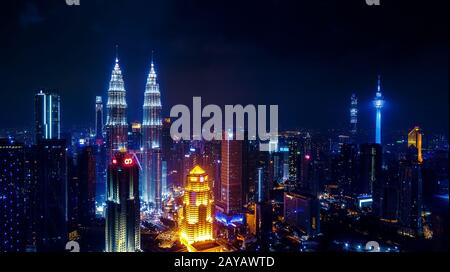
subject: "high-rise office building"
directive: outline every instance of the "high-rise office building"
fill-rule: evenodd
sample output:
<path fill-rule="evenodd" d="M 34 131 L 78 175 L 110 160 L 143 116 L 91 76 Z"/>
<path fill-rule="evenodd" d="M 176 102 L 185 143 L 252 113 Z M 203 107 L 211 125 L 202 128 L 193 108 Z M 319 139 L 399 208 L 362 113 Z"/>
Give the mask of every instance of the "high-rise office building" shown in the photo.
<path fill-rule="evenodd" d="M 382 140 L 381 135 L 381 129 L 382 131 L 381 124 L 381 112 L 385 102 L 381 91 L 381 76 L 378 76 L 378 83 L 376 95 L 373 101 L 373 104 L 376 110 L 376 116 L 375 137 L 375 143 L 380 145 Z"/>
<path fill-rule="evenodd" d="M 202 166 L 208 174 L 210 179 L 216 184 L 219 180 L 215 177 L 219 175 L 220 175 L 216 170 L 218 162 L 220 161 L 221 152 L 221 148 L 220 141 L 214 140 L 212 141 L 207 141 L 203 142 L 202 162 Z"/>
<path fill-rule="evenodd" d="M 216 201 L 217 205 L 217 210 L 224 214 L 229 215 L 241 212 L 243 207 L 242 198 L 242 141 L 237 140 L 233 140 L 233 133 L 224 133 L 223 139 L 221 145 L 221 169 L 220 192 L 220 199 Z"/>
<path fill-rule="evenodd" d="M 173 159 L 175 155 L 174 150 L 173 140 L 170 135 L 171 119 L 169 118 L 164 118 L 163 123 L 161 137 L 161 142 L 163 147 L 162 150 L 162 161 L 163 159 L 162 166 L 162 191 L 163 195 L 168 193 L 170 187 L 174 185 L 173 177 L 177 175 L 173 172 L 175 168 L 175 160 Z"/>
<path fill-rule="evenodd" d="M 309 236 L 314 236 L 320 232 L 320 205 L 318 200 L 315 196 L 307 194 L 299 194 L 291 192 L 284 192 L 284 218 L 285 222 L 293 226 L 298 228 L 302 231 Z"/>
<path fill-rule="evenodd" d="M 296 187 L 298 191 L 307 192 L 315 195 L 317 191 L 317 189 L 314 182 L 314 174 L 313 176 L 314 168 L 314 161 L 312 156 L 311 153 L 306 153 L 303 155 L 298 157 L 298 170 Z"/>
<path fill-rule="evenodd" d="M 422 227 L 422 221 L 423 199 L 422 201 L 423 191 L 422 170 L 421 165 L 415 156 L 413 157 L 408 157 L 400 161 L 399 172 L 399 184 L 400 188 L 399 197 L 399 222 L 402 228 L 401 230 L 404 235 L 412 236 L 421 235 L 423 230 Z"/>
<path fill-rule="evenodd" d="M 96 194 L 96 200 L 100 205 L 105 203 L 106 186 L 107 166 L 107 157 L 108 157 L 106 145 L 105 143 L 101 143 L 93 145 L 94 149 L 96 168 L 96 186 L 95 190 Z"/>
<path fill-rule="evenodd" d="M 295 138 L 288 138 L 287 143 L 289 151 L 289 156 L 288 160 L 289 164 L 289 179 L 292 183 L 296 183 L 299 174 L 298 167 L 298 162 L 300 155 L 300 144 L 299 139 Z"/>
<path fill-rule="evenodd" d="M 272 154 L 273 166 L 273 175 L 274 181 L 281 182 L 283 181 L 284 162 L 284 152 L 276 152 Z"/>
<path fill-rule="evenodd" d="M 139 188 L 139 165 L 135 156 L 126 152 L 114 153 L 108 168 L 107 190 L 106 213 L 106 244 L 105 248 L 106 252 L 135 252 L 140 250 L 140 211 Z"/>
<path fill-rule="evenodd" d="M 60 123 L 61 119 L 60 114 L 60 96 L 56 94 L 41 91 L 35 95 L 35 135 L 36 143 L 43 139 L 60 139 Z"/>
<path fill-rule="evenodd" d="M 0 139 L 0 229 L 0 252 L 21 252 L 25 251 L 26 245 L 27 230 L 26 225 L 26 202 L 28 198 L 26 194 L 25 167 L 25 149 L 24 145 L 9 139 Z"/>
<path fill-rule="evenodd" d="M 268 251 L 270 239 L 272 231 L 272 207 L 271 203 L 263 202 L 258 203 L 252 203 L 247 206 L 246 219 L 246 223 L 249 233 L 257 237 L 260 248 L 260 251 Z"/>
<path fill-rule="evenodd" d="M 36 232 L 37 240 L 37 251 L 63 251 L 68 238 L 67 226 L 68 220 L 68 195 L 67 172 L 67 165 L 66 140 L 41 140 L 37 146 L 37 150 L 36 154 L 38 163 L 38 179 L 35 211 L 37 214 Z"/>
<path fill-rule="evenodd" d="M 138 122 L 132 122 L 130 126 L 130 129 L 128 139 L 128 149 L 136 153 L 140 153 L 141 148 L 142 144 L 142 124 Z"/>
<path fill-rule="evenodd" d="M 358 149 L 357 145 L 353 144 L 342 144 L 339 156 L 337 159 L 336 171 L 337 177 L 337 182 L 341 193 L 345 196 L 352 196 L 358 180 Z"/>
<path fill-rule="evenodd" d="M 170 155 L 172 153 L 173 149 L 172 149 L 174 141 L 173 140 L 170 134 L 170 130 L 172 123 L 172 121 L 170 117 L 168 117 L 163 119 L 161 134 L 161 140 L 163 148 L 163 160 L 169 161 Z M 169 162 L 167 163 L 170 170 L 171 166 Z"/>
<path fill-rule="evenodd" d="M 267 155 L 265 160 L 260 160 L 260 154 L 264 153 L 259 151 L 259 145 L 258 141 L 252 140 L 247 140 L 247 136 L 244 136 L 246 140 L 241 141 L 242 143 L 242 203 L 247 203 L 255 200 L 257 193 L 257 170 L 259 162 L 262 161 L 261 167 L 263 163 L 265 168 L 270 166 L 264 164 L 268 161 L 270 161 L 269 152 L 265 152 Z M 265 170 L 263 174 L 266 172 Z"/>
<path fill-rule="evenodd" d="M 214 212 L 211 183 L 206 172 L 199 166 L 195 166 L 190 172 L 187 178 L 187 183 L 184 191 L 183 202 L 183 206 L 178 210 L 179 216 L 180 238 L 181 242 L 187 246 L 196 242 L 209 241 L 214 240 L 213 231 L 213 222 Z"/>
<path fill-rule="evenodd" d="M 152 59 L 144 95 L 143 116 L 142 133 L 143 131 L 143 193 L 142 191 L 143 201 L 153 203 L 158 211 L 161 207 L 160 203 L 161 197 L 161 173 L 162 161 L 161 152 L 161 146 L 162 142 L 161 138 L 163 122 L 162 124 L 161 107 L 162 109 L 160 91 L 154 64 Z"/>
<path fill-rule="evenodd" d="M 274 166 L 273 153 L 265 151 L 260 151 L 257 155 L 257 160 L 255 168 L 255 178 L 256 190 L 255 194 L 257 197 L 252 201 L 257 201 L 258 203 L 269 202 L 272 198 L 271 199 L 272 194 L 271 193 L 274 186 Z M 245 204 L 249 203 L 247 201 Z"/>
<path fill-rule="evenodd" d="M 96 166 L 94 150 L 93 146 L 86 146 L 82 148 L 77 157 L 77 166 L 79 181 L 79 187 L 77 191 L 78 195 L 78 205 L 80 213 L 79 224 L 85 227 L 90 225 L 95 217 L 95 200 L 96 192 L 95 194 L 96 186 Z"/>
<path fill-rule="evenodd" d="M 103 119 L 103 106 L 102 97 L 100 96 L 96 96 L 95 113 L 95 126 L 96 140 L 103 139 L 103 128 L 104 124 Z"/>
<path fill-rule="evenodd" d="M 351 98 L 350 109 L 350 132 L 353 136 L 354 135 L 357 133 L 358 113 L 358 100 L 356 94 L 352 94 Z"/>
<path fill-rule="evenodd" d="M 39 173 L 40 169 L 37 155 L 39 150 L 37 145 L 33 145 L 25 147 L 25 181 L 26 185 L 25 190 L 26 199 L 25 204 L 27 228 L 26 232 L 27 236 L 27 251 L 36 251 L 37 239 L 37 228 L 38 218 L 39 214 L 37 213 L 39 188 L 39 183 L 40 177 Z"/>
<path fill-rule="evenodd" d="M 416 125 L 408 134 L 408 148 L 413 147 L 417 149 L 417 160 L 420 164 L 421 163 L 423 162 L 422 151 L 422 134 L 420 128 L 417 126 Z"/>
<path fill-rule="evenodd" d="M 356 187 L 356 194 L 358 195 L 365 194 L 370 195 L 374 192 L 374 188 L 380 184 L 382 175 L 381 176 L 382 164 L 382 149 L 381 145 L 377 144 L 362 144 L 360 147 L 360 159 L 359 163 L 360 167 L 360 176 L 358 184 Z"/>
<path fill-rule="evenodd" d="M 100 96 L 96 96 L 95 113 L 95 141 L 94 150 L 96 169 L 96 186 L 95 190 L 96 194 L 95 199 L 101 206 L 105 202 L 106 182 L 106 173 L 107 167 L 106 163 L 107 159 L 107 146 L 104 140 L 103 104 L 102 97 Z"/>
<path fill-rule="evenodd" d="M 69 155 L 67 161 L 67 176 L 68 184 L 67 189 L 68 193 L 67 194 L 68 198 L 67 202 L 68 216 L 68 233 L 70 233 L 77 230 L 80 223 L 80 212 L 81 212 L 79 204 L 80 190 L 81 184 L 78 171 L 77 164 L 77 160 Z"/>
<path fill-rule="evenodd" d="M 269 185 L 267 181 L 267 177 L 265 175 L 264 167 L 258 167 L 257 170 L 257 185 L 256 200 L 259 204 L 260 203 L 268 201 L 269 197 L 269 189 L 270 191 Z"/>
<path fill-rule="evenodd" d="M 127 112 L 126 93 L 122 73 L 119 64 L 119 59 L 116 57 L 114 69 L 113 69 L 109 85 L 107 107 L 106 134 L 107 138 L 106 138 L 108 150 L 108 156 L 111 157 L 113 153 L 119 150 L 127 148 L 127 133 L 128 129 L 127 118 Z"/>
<path fill-rule="evenodd" d="M 379 185 L 374 188 L 373 199 L 373 215 L 380 219 L 382 221 L 386 223 L 398 223 L 399 197 L 399 168 L 397 163 L 392 162 L 389 168 L 383 171 L 383 177 Z"/>

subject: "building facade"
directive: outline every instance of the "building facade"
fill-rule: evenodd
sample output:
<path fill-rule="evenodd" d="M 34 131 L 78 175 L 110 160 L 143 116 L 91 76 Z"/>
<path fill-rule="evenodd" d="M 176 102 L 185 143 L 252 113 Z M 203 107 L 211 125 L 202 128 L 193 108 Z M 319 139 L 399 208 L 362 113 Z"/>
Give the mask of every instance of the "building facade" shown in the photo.
<path fill-rule="evenodd" d="M 41 91 L 35 95 L 35 131 L 36 143 L 43 139 L 60 139 L 60 100 L 60 96 L 56 94 L 52 93 L 45 92 Z"/>
<path fill-rule="evenodd" d="M 210 241 L 214 240 L 213 231 L 214 210 L 213 201 L 213 196 L 211 188 L 211 183 L 207 174 L 200 166 L 195 166 L 190 172 L 188 176 L 183 198 L 183 204 L 178 212 L 179 216 L 178 216 L 180 231 L 180 241 L 187 246 L 197 242 Z"/>
<path fill-rule="evenodd" d="M 217 202 L 217 210 L 228 216 L 241 212 L 243 207 L 243 201 L 242 192 L 243 188 L 242 173 L 243 169 L 242 168 L 242 141 L 237 140 L 233 140 L 233 136 L 230 134 L 225 134 L 221 144 L 221 166 L 220 189 L 219 194 L 220 198 Z"/>
<path fill-rule="evenodd" d="M 140 209 L 139 186 L 139 167 L 136 157 L 131 154 L 124 152 L 120 152 L 113 155 L 108 168 L 107 189 L 106 214 L 105 248 L 106 252 L 133 252 L 140 251 Z"/>
<path fill-rule="evenodd" d="M 63 251 L 68 238 L 67 226 L 68 222 L 68 199 L 67 150 L 66 140 L 41 140 L 37 146 L 36 159 L 38 162 L 38 179 L 35 210 L 37 222 L 36 224 L 37 246 L 37 251 Z"/>
<path fill-rule="evenodd" d="M 318 200 L 315 196 L 307 194 L 301 194 L 290 192 L 284 192 L 284 221 L 289 224 L 296 227 L 302 231 L 309 236 L 314 236 L 320 232 L 320 205 Z"/>
<path fill-rule="evenodd" d="M 150 203 L 154 203 L 156 210 L 160 210 L 161 206 L 162 190 L 161 191 L 162 175 L 162 158 L 161 154 L 162 142 L 161 138 L 162 134 L 162 125 L 163 127 L 161 112 L 161 96 L 154 64 L 152 59 L 151 68 L 148 77 L 144 95 L 143 116 L 142 130 L 143 138 L 143 176 L 142 193 L 143 201 Z"/>
<path fill-rule="evenodd" d="M 113 153 L 119 150 L 127 148 L 127 136 L 128 130 L 127 117 L 127 113 L 126 92 L 118 58 L 116 58 L 114 69 L 113 69 L 109 85 L 107 107 L 106 133 L 106 137 L 109 158 Z"/>

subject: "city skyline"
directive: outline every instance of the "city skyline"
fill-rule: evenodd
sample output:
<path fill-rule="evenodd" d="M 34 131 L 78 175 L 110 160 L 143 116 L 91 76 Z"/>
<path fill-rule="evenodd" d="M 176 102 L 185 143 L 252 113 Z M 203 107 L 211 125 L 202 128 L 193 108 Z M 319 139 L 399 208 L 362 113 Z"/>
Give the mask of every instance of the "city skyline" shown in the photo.
<path fill-rule="evenodd" d="M 121 0 L 106 5 L 106 0 L 84 1 L 75 5 L 25 0 L 11 7 L 7 26 L 17 27 L 19 44 L 5 32 L 5 48 L 14 46 L 14 53 L 5 56 L 7 72 L 0 98 L 6 97 L 0 122 L 0 252 L 256 252 L 260 255 L 284 252 L 391 252 L 391 253 L 448 251 L 448 178 L 449 174 L 448 99 L 448 64 L 441 59 L 448 55 L 448 39 L 440 35 L 449 28 L 435 15 L 437 6 L 421 8 L 390 3 L 378 5 L 355 0 L 344 4 L 269 1 L 262 3 L 206 2 L 201 5 L 174 2 L 138 1 L 133 5 Z M 85 18 L 62 26 L 57 21 Z M 36 43 L 30 47 L 22 45 L 34 37 Z M 15 66 L 9 64 L 15 56 L 20 56 Z M 91 14 L 103 7 L 104 14 Z M 431 33 L 421 27 L 434 27 Z"/>

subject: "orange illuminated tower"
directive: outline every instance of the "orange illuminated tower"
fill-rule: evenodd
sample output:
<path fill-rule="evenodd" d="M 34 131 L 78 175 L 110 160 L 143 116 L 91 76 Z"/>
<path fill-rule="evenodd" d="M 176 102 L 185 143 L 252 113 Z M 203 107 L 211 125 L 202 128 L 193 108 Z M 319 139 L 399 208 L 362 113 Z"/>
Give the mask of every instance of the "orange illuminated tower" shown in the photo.
<path fill-rule="evenodd" d="M 420 128 L 417 126 L 416 125 L 408 134 L 408 147 L 414 146 L 413 147 L 417 148 L 417 159 L 419 163 L 422 163 L 423 162 L 422 153 L 422 134 Z"/>
<path fill-rule="evenodd" d="M 213 204 L 212 193 L 208 176 L 205 171 L 199 166 L 195 166 L 187 176 L 187 183 L 185 189 L 183 201 L 183 205 L 179 210 L 180 241 L 189 248 L 192 244 L 205 241 L 213 241 Z"/>

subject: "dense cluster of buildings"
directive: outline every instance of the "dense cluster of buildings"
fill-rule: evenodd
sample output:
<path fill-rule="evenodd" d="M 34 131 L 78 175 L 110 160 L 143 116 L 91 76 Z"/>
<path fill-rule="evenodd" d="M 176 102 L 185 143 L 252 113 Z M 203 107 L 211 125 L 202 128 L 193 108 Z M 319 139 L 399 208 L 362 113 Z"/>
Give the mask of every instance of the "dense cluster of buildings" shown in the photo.
<path fill-rule="evenodd" d="M 156 250 L 159 245 L 148 245 L 147 237 L 152 231 L 159 235 L 169 231 L 177 238 L 170 250 L 213 251 L 260 250 L 280 251 L 329 250 L 342 242 L 342 250 L 350 250 L 349 241 L 369 240 L 373 237 L 382 237 L 389 246 L 413 250 L 424 244 L 441 251 L 448 237 L 448 139 L 439 136 L 425 135 L 418 126 L 405 133 L 392 137 L 382 136 L 382 111 L 384 104 L 380 78 L 373 103 L 375 110 L 374 137 L 365 137 L 358 128 L 358 99 L 354 93 L 350 100 L 350 120 L 348 128 L 325 133 L 307 130 L 280 132 L 276 149 L 260 152 L 257 140 L 234 140 L 232 133 L 223 133 L 223 140 L 173 140 L 170 135 L 171 118 L 162 118 L 161 96 L 153 59 L 145 88 L 142 122 L 128 122 L 125 84 L 117 57 L 108 89 L 105 124 L 103 97 L 97 96 L 95 100 L 95 129 L 70 132 L 61 130 L 60 95 L 41 91 L 35 95 L 35 124 L 33 141 L 20 141 L 19 136 L 0 139 L 0 251 L 64 251 L 67 241 L 78 240 L 83 251 L 131 252 Z M 366 233 L 362 239 L 360 233 Z"/>

